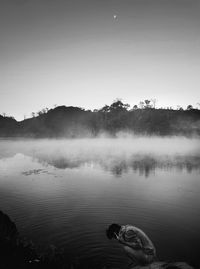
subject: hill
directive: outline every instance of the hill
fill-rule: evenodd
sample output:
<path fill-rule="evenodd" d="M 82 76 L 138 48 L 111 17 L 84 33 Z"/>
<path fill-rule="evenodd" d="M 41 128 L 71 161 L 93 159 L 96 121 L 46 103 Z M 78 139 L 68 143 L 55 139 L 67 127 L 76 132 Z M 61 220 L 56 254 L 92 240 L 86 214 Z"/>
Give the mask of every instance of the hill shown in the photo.
<path fill-rule="evenodd" d="M 114 136 L 119 132 L 130 132 L 135 134 L 150 135 L 159 135 L 163 136 L 170 135 L 186 135 L 184 136 L 200 135 L 200 110 L 196 109 L 181 110 L 163 109 L 156 109 L 149 106 L 138 108 L 128 109 L 129 105 L 124 104 L 120 101 L 117 101 L 109 106 L 105 105 L 102 109 L 92 111 L 77 107 L 69 106 L 59 106 L 53 109 L 39 111 L 37 115 L 19 122 L 11 117 L 0 116 L 0 137 L 26 137 L 39 138 L 68 137 L 72 138 L 89 136 L 90 137 L 96 136 L 104 132 L 110 135 Z"/>

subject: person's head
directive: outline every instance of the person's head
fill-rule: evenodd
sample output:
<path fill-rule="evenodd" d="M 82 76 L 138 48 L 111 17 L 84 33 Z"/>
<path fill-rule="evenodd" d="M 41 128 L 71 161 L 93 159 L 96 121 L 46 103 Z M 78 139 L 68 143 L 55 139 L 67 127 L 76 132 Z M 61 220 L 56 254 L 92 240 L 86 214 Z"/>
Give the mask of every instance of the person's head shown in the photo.
<path fill-rule="evenodd" d="M 116 234 L 118 235 L 121 228 L 122 227 L 118 224 L 111 224 L 106 231 L 106 234 L 109 240 L 110 239 L 115 238 L 116 240 Z"/>

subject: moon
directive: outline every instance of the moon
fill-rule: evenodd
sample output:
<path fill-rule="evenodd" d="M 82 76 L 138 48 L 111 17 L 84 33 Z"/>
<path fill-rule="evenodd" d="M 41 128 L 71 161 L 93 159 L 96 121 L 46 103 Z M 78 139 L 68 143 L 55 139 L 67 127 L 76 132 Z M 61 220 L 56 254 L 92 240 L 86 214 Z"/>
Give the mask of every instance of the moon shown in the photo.
<path fill-rule="evenodd" d="M 115 13 L 113 16 L 114 20 L 118 19 L 117 18 L 117 15 Z"/>

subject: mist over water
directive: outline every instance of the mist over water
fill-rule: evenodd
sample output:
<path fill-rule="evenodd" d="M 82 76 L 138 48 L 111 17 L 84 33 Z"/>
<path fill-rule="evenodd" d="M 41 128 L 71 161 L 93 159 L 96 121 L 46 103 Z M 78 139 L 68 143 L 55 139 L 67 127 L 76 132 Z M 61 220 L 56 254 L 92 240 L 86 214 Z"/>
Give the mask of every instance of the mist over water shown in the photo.
<path fill-rule="evenodd" d="M 200 247 L 200 200 L 199 196 L 200 184 L 199 178 L 200 172 L 200 140 L 196 138 L 174 137 L 140 137 L 120 134 L 115 139 L 104 136 L 97 138 L 89 139 L 15 140 L 0 140 L 0 209 L 9 215 L 15 221 L 20 232 L 23 236 L 32 239 L 34 243 L 42 248 L 51 244 L 63 249 L 72 259 L 87 259 L 94 263 L 110 265 L 122 268 L 127 259 L 116 242 L 110 242 L 105 235 L 105 230 L 109 224 L 116 222 L 122 224 L 130 223 L 139 227 L 145 231 L 155 244 L 159 258 L 168 260 L 185 261 L 195 264 L 199 264 L 198 251 Z"/>
<path fill-rule="evenodd" d="M 200 161 L 200 146 L 199 139 L 190 139 L 183 137 L 170 137 L 166 138 L 154 137 L 143 137 L 131 136 L 124 134 L 120 134 L 116 139 L 101 136 L 103 137 L 88 139 L 70 139 L 50 140 L 46 139 L 40 140 L 27 140 L 23 141 L 19 140 L 15 141 L 1 141 L 1 149 L 0 156 L 1 158 L 12 157 L 19 153 L 31 157 L 44 165 L 48 164 L 59 169 L 76 168 L 86 165 L 99 165 L 103 169 L 107 171 L 112 171 L 119 175 L 127 172 L 130 168 L 141 173 L 146 171 L 146 176 L 148 176 L 148 170 L 150 172 L 156 168 L 166 169 L 168 168 L 185 169 L 190 172 L 193 169 L 199 169 Z"/>

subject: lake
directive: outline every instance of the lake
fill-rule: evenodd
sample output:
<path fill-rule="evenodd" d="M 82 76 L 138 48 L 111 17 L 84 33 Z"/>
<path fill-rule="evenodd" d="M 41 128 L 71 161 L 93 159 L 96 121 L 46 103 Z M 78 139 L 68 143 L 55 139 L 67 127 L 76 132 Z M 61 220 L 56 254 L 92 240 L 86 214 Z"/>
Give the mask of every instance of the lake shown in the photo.
<path fill-rule="evenodd" d="M 4 140 L 0 139 L 0 210 L 9 215 L 16 224 L 21 236 L 30 240 L 40 249 L 52 245 L 63 250 L 73 260 L 88 261 L 92 264 L 116 268 L 124 268 L 124 264 L 130 263 L 118 242 L 108 240 L 105 234 L 106 227 L 111 223 L 132 224 L 142 229 L 151 239 L 156 247 L 158 256 L 160 260 L 184 261 L 197 265 L 199 264 L 200 234 L 200 140 L 196 138 L 170 137 L 163 138 L 157 137 L 136 137 L 123 134 L 116 138 L 102 137 L 92 139 L 32 140 Z"/>

